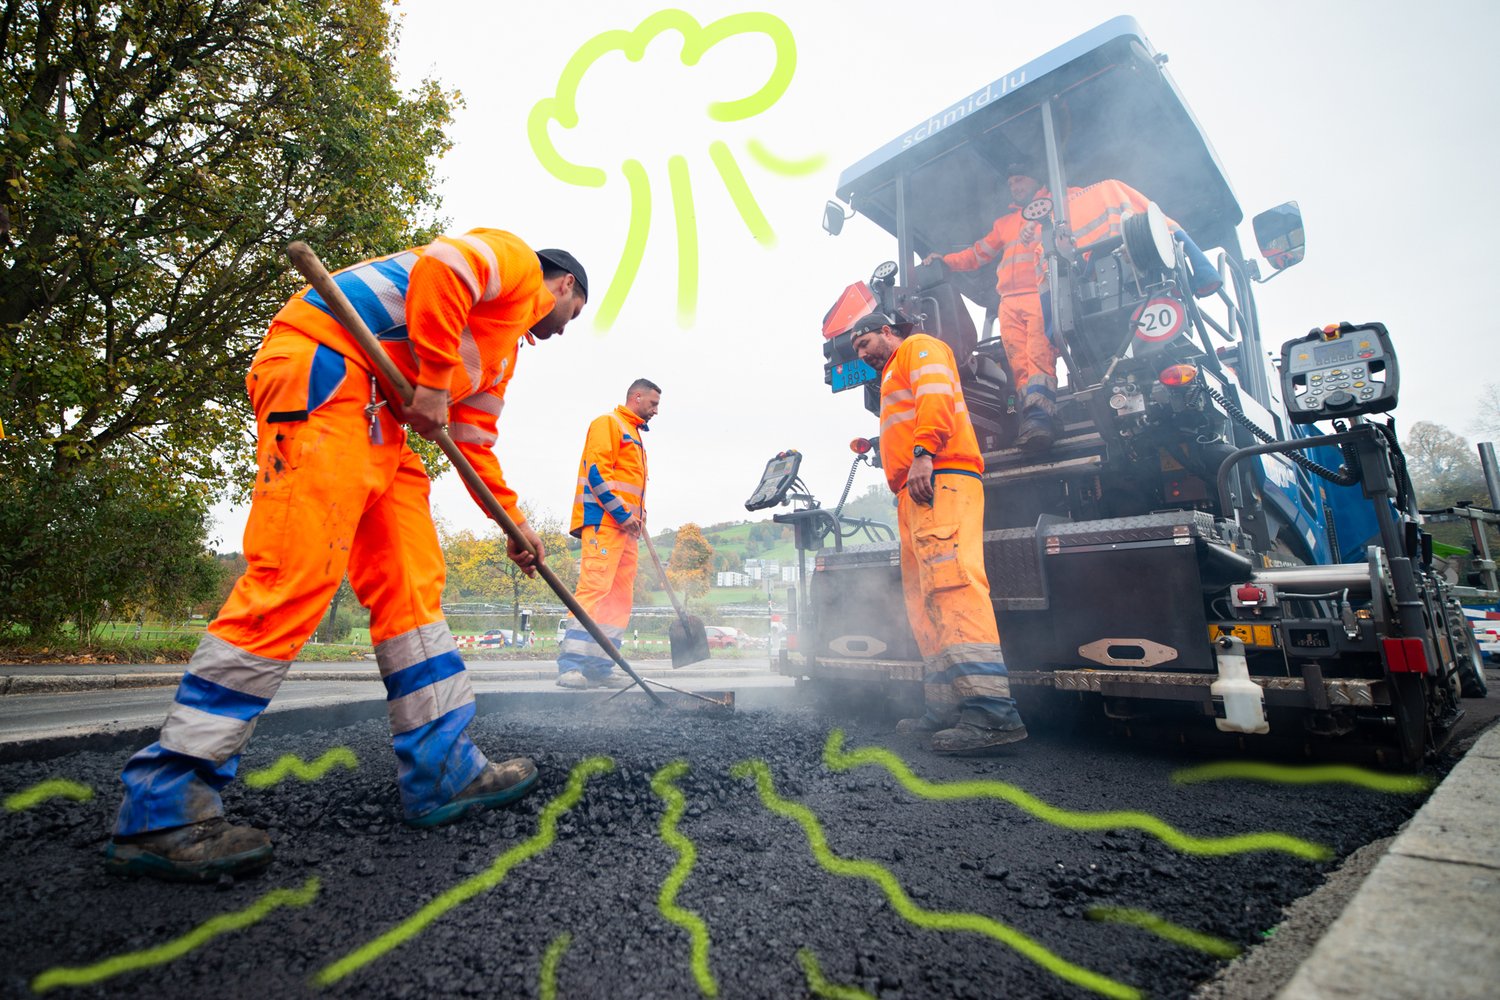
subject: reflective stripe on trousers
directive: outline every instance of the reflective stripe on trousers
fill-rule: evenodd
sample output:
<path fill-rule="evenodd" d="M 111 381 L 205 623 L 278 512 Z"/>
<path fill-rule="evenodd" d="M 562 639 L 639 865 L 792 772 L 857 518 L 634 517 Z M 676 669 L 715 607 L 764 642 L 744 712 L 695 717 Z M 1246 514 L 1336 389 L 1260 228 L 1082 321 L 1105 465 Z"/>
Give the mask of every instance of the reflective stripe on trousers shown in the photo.
<path fill-rule="evenodd" d="M 967 474 L 936 474 L 933 505 L 916 504 L 904 489 L 898 497 L 902 582 L 909 620 L 924 662 L 924 691 L 930 716 L 945 725 L 954 724 L 961 709 L 979 712 L 996 728 L 1010 727 L 1020 721 L 1010 690 L 983 559 L 983 492 L 981 480 Z"/>
<path fill-rule="evenodd" d="M 429 480 L 395 421 L 382 409 L 379 440 L 373 442 L 364 412 L 369 384 L 358 370 L 303 420 L 266 419 L 304 408 L 314 340 L 286 333 L 266 340 L 247 382 L 258 420 L 258 470 L 244 546 L 248 567 L 193 655 L 157 742 L 132 757 L 121 776 L 126 789 L 115 832 L 123 836 L 223 815 L 219 792 L 236 774 L 240 753 L 295 656 L 316 628 L 346 570 L 359 601 L 371 609 L 371 636 L 387 693 L 403 808 L 413 818 L 443 804 L 483 770 L 485 758 L 463 732 L 474 713 L 472 691 L 440 608 L 445 566 L 428 507 Z"/>
<path fill-rule="evenodd" d="M 1055 381 L 1058 354 L 1046 335 L 1042 298 L 1038 292 L 1008 294 L 1002 297 L 999 309 L 999 323 L 1003 345 L 1014 376 L 1013 384 L 1018 391 L 1029 384 L 1034 376 L 1043 375 Z"/>
<path fill-rule="evenodd" d="M 579 580 L 574 597 L 618 648 L 629 622 L 638 557 L 638 541 L 607 520 L 598 526 L 586 526 L 581 530 L 582 552 Z M 575 628 L 565 632 L 558 660 L 559 673 L 580 669 L 588 677 L 597 679 L 611 672 L 614 662 L 586 630 Z"/>

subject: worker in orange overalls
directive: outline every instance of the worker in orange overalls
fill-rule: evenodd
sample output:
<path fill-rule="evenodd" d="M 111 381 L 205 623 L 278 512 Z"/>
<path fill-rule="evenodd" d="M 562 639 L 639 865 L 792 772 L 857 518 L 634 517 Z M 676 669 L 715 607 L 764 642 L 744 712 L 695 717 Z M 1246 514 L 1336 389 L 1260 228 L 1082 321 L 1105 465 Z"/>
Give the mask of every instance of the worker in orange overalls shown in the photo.
<path fill-rule="evenodd" d="M 1070 189 L 1068 217 L 1071 227 L 1073 245 L 1081 249 L 1122 234 L 1124 219 L 1130 215 L 1146 212 L 1150 202 L 1146 197 L 1122 181 L 1107 179 L 1080 189 Z M 1167 225 L 1177 242 L 1183 244 L 1194 296 L 1200 298 L 1214 294 L 1222 285 L 1222 277 L 1186 231 L 1174 219 L 1166 218 Z"/>
<path fill-rule="evenodd" d="M 579 467 L 569 533 L 582 541 L 582 558 L 575 598 L 618 649 L 629 622 L 638 557 L 638 539 L 644 528 L 644 497 L 647 478 L 647 460 L 642 437 L 659 408 L 661 389 L 648 379 L 637 379 L 629 386 L 625 403 L 590 423 Z M 565 688 L 628 687 L 633 681 L 613 671 L 613 660 L 585 629 L 569 628 L 560 645 L 558 685 Z"/>
<path fill-rule="evenodd" d="M 890 488 L 897 494 L 902 580 L 908 616 L 924 662 L 925 715 L 900 722 L 898 732 L 932 732 L 932 750 L 948 755 L 988 755 L 1028 735 L 1011 694 L 983 559 L 983 462 L 965 403 L 954 356 L 946 344 L 878 312 L 861 319 L 852 329 L 853 345 L 860 359 L 881 373 L 880 455 Z"/>
<path fill-rule="evenodd" d="M 346 570 L 359 601 L 371 610 L 371 637 L 385 689 L 405 821 L 427 827 L 518 799 L 536 782 L 536 765 L 525 756 L 492 764 L 465 733 L 476 711 L 469 680 L 440 606 L 446 568 L 428 505 L 429 479 L 401 424 L 430 439 L 444 426 L 536 550 L 535 557 L 511 542 L 509 556 L 530 574 L 544 554 L 539 537 L 524 521 L 492 449 L 506 388 L 514 372 L 520 343 L 558 336 L 585 304 L 588 279 L 575 258 L 561 250 L 534 251 L 518 237 L 500 230 L 480 229 L 339 271 L 333 278 L 415 389 L 415 400 L 400 413 L 380 395 L 369 359 L 316 291 L 305 287 L 274 317 L 246 380 L 258 431 L 257 472 L 243 547 L 248 566 L 195 652 L 156 742 L 131 757 L 122 774 L 125 793 L 105 862 L 112 873 L 199 881 L 268 865 L 272 848 L 265 832 L 225 821 L 220 792 L 233 779 L 255 723 L 324 613 Z"/>
<path fill-rule="evenodd" d="M 953 270 L 973 270 L 998 260 L 996 289 L 1000 296 L 998 317 L 1003 347 L 1011 368 L 1021 421 L 1016 444 L 1037 452 L 1050 446 L 1056 434 L 1055 411 L 1058 354 L 1048 337 L 1041 292 L 1045 268 L 1039 222 L 1025 220 L 1021 211 L 1036 199 L 1050 197 L 1035 169 L 1019 162 L 1007 166 L 1007 183 L 1012 199 L 1009 213 L 996 219 L 990 232 L 969 248 L 953 254 L 929 254 L 924 264 L 940 259 Z"/>

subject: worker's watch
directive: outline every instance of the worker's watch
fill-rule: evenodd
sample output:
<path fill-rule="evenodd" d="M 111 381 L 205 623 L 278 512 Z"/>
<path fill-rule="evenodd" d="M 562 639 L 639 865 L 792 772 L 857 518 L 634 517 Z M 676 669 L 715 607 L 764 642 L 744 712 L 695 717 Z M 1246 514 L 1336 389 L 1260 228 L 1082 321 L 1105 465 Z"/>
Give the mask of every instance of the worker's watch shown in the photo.
<path fill-rule="evenodd" d="M 913 458 L 915 459 L 925 457 L 933 457 L 933 453 L 925 447 L 920 445 L 918 445 L 913 448 Z"/>

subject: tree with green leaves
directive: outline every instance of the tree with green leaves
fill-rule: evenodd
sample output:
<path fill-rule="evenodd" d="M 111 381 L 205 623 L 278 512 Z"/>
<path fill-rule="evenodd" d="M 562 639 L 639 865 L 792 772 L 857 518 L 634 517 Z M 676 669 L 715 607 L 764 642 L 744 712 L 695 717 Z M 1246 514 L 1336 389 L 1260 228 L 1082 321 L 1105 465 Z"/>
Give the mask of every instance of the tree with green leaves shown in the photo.
<path fill-rule="evenodd" d="M 244 373 L 270 318 L 300 284 L 283 257 L 289 239 L 306 239 L 333 268 L 428 241 L 433 231 L 435 158 L 450 146 L 443 132 L 456 97 L 429 79 L 405 95 L 395 87 L 392 64 L 394 27 L 383 0 L 0 0 L 0 415 L 8 434 L 0 449 L 0 480 L 46 504 L 101 491 L 115 499 L 103 509 L 68 511 L 62 521 L 92 515 L 95 537 L 112 537 L 131 517 L 122 469 L 150 476 L 153 498 L 178 485 L 170 504 L 198 514 L 173 523 L 189 529 L 217 496 L 248 490 L 254 431 L 244 391 Z M 61 527 L 40 516 L 24 526 L 42 550 L 62 544 Z"/>

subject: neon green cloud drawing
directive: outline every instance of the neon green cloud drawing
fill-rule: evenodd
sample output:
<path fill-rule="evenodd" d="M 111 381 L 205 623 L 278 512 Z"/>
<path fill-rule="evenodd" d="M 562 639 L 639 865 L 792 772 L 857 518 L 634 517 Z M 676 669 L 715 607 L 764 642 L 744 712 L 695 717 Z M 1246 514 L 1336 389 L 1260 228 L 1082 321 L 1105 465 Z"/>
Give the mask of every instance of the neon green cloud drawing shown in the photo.
<path fill-rule="evenodd" d="M 745 93 L 707 103 L 708 119 L 725 125 L 750 119 L 768 110 L 786 93 L 796 69 L 796 45 L 788 24 L 768 12 L 742 12 L 702 25 L 691 15 L 679 9 L 665 9 L 648 16 L 634 30 L 610 29 L 586 41 L 565 64 L 553 96 L 539 101 L 531 110 L 527 125 L 529 142 L 542 167 L 560 180 L 579 187 L 604 187 L 610 175 L 599 166 L 571 162 L 554 145 L 551 125 L 568 131 L 580 127 L 577 92 L 588 70 L 605 55 L 617 52 L 633 63 L 640 63 L 651 41 L 670 30 L 682 35 L 681 63 L 694 68 L 713 47 L 737 35 L 765 35 L 774 45 L 775 61 L 768 75 Z M 595 314 L 594 327 L 606 331 L 616 320 L 640 269 L 649 232 L 653 199 L 646 169 L 638 158 L 627 158 L 619 165 L 630 195 L 630 217 L 620 263 Z M 653 155 L 666 161 L 678 246 L 678 323 L 685 328 L 692 325 L 697 309 L 699 240 L 687 158 L 658 149 Z M 775 233 L 756 200 L 729 146 L 719 139 L 709 145 L 709 158 L 751 236 L 763 246 L 775 246 Z M 750 139 L 746 147 L 752 159 L 767 172 L 786 177 L 801 177 L 820 169 L 827 159 L 820 155 L 793 161 L 777 157 L 760 140 Z"/>

